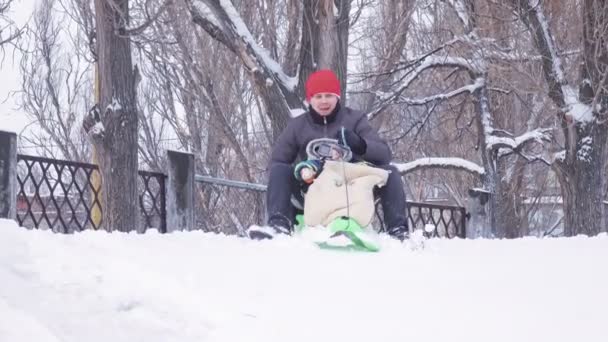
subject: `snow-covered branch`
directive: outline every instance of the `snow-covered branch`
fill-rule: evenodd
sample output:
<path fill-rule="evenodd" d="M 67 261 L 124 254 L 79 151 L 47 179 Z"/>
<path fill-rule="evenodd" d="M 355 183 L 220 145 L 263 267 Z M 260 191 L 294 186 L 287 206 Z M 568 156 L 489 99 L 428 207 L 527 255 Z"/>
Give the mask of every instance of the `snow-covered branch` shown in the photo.
<path fill-rule="evenodd" d="M 541 162 L 546 165 L 549 166 L 553 165 L 552 164 L 551 161 L 546 160 L 545 158 L 540 155 L 529 155 L 520 151 L 518 153 L 521 157 L 525 159 L 529 162 L 531 163 L 534 162 Z"/>
<path fill-rule="evenodd" d="M 541 143 L 550 141 L 552 136 L 551 134 L 552 130 L 551 128 L 542 128 L 527 132 L 517 137 L 500 137 L 493 135 L 491 135 L 486 138 L 487 148 L 496 150 L 502 148 L 504 148 L 515 151 L 520 151 L 527 144 L 531 142 L 536 142 Z"/>
<path fill-rule="evenodd" d="M 484 49 L 483 53 L 485 57 L 489 60 L 505 62 L 542 62 L 544 57 L 542 55 L 532 54 L 524 54 L 516 53 L 505 51 L 498 49 Z M 577 49 L 565 51 L 559 54 L 559 57 L 564 57 L 568 56 L 577 55 L 581 53 L 581 51 Z"/>
<path fill-rule="evenodd" d="M 573 87 L 568 84 L 558 49 L 550 30 L 548 21 L 544 14 L 543 2 L 536 0 L 514 0 L 525 23 L 530 27 L 533 32 L 538 49 L 543 58 L 543 70 L 550 89 L 549 94 L 551 98 L 562 110 L 571 119 L 578 122 L 589 122 L 594 120 L 592 107 L 581 102 L 577 92 Z"/>
<path fill-rule="evenodd" d="M 448 55 L 440 56 L 430 55 L 432 56 L 426 56 L 412 64 L 411 68 L 400 81 L 398 87 L 391 92 L 381 93 L 376 94 L 380 104 L 368 115 L 371 119 L 390 104 L 399 102 L 402 93 L 417 79 L 421 76 L 424 71 L 435 68 L 455 68 L 467 70 L 474 73 L 480 72 L 479 67 L 472 61 L 465 58 L 449 56 Z M 466 91 L 474 91 L 474 88 L 478 86 L 477 83 L 467 86 L 455 91 L 450 97 L 447 93 L 429 97 L 431 102 L 433 97 L 437 100 L 450 98 Z M 422 100 L 418 102 L 424 102 L 424 98 Z"/>
<path fill-rule="evenodd" d="M 482 176 L 485 172 L 484 168 L 473 162 L 459 158 L 422 158 L 411 162 L 403 163 L 393 163 L 397 168 L 401 174 L 404 174 L 423 169 L 429 169 L 433 168 L 438 169 L 447 169 L 458 170 L 468 172 L 477 176 Z"/>
<path fill-rule="evenodd" d="M 297 84 L 297 78 L 286 75 L 277 61 L 271 58 L 269 53 L 257 43 L 236 9 L 230 0 L 186 0 L 189 10 L 193 17 L 194 22 L 199 25 L 215 38 L 219 40 L 241 58 L 247 68 L 252 72 L 262 70 L 266 72 L 275 80 L 279 82 L 282 88 L 291 92 L 295 91 Z M 272 83 L 272 79 L 266 81 Z"/>
<path fill-rule="evenodd" d="M 401 97 L 396 101 L 399 103 L 404 103 L 410 105 L 424 105 L 433 102 L 439 101 L 443 101 L 457 96 L 463 94 L 467 93 L 471 94 L 482 86 L 482 83 L 476 80 L 476 82 L 445 93 L 437 94 L 421 98 L 411 98 Z"/>

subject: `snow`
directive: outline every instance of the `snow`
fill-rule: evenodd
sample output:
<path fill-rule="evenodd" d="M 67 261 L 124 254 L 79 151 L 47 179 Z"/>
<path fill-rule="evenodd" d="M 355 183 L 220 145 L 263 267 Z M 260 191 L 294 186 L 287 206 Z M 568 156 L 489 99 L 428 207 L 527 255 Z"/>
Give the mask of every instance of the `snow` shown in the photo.
<path fill-rule="evenodd" d="M 312 340 L 397 341 L 412 339 L 419 341 L 457 340 L 478 341 L 546 340 L 557 341 L 579 340 L 600 341 L 606 337 L 602 323 L 601 308 L 608 304 L 603 289 L 608 284 L 605 272 L 597 272 L 608 253 L 607 238 L 500 241 L 430 241 L 424 251 L 412 252 L 395 243 L 378 255 L 344 254 L 320 251 L 295 241 L 285 239 L 262 243 L 202 233 L 181 233 L 163 236 L 154 234 L 136 235 L 90 232 L 69 236 L 20 229 L 8 221 L 0 221 L 0 284 L 0 340 L 21 341 L 169 341 L 308 341 Z"/>
<path fill-rule="evenodd" d="M 98 136 L 102 135 L 105 131 L 105 127 L 104 127 L 102 122 L 97 122 L 91 127 L 90 132 L 90 134 L 94 136 Z"/>
<path fill-rule="evenodd" d="M 605 327 L 605 309 L 608 305 L 608 273 L 604 264 L 608 257 L 608 237 L 504 240 L 429 240 L 424 250 L 412 251 L 394 240 L 382 239 L 384 250 L 377 254 L 352 254 L 319 250 L 297 238 L 285 238 L 261 242 L 198 232 L 130 234 L 89 231 L 72 235 L 62 235 L 20 228 L 12 221 L 0 221 L 0 341 L 90 342 L 175 341 L 350 341 L 484 341 L 605 341 L 608 337 Z"/>
<path fill-rule="evenodd" d="M 579 99 L 578 95 L 574 89 L 571 86 L 565 85 L 561 87 L 564 95 L 564 99 L 566 106 L 566 110 L 569 115 L 575 120 L 579 122 L 590 122 L 594 120 L 593 113 L 591 106 L 581 103 Z"/>
<path fill-rule="evenodd" d="M 511 150 L 515 150 L 524 144 L 530 141 L 535 141 L 542 144 L 544 140 L 549 142 L 551 129 L 537 129 L 530 131 L 526 132 L 519 136 L 514 138 L 507 137 L 487 136 L 487 149 L 493 149 L 497 145 L 504 146 L 508 146 Z"/>
<path fill-rule="evenodd" d="M 477 90 L 484 86 L 485 83 L 483 78 L 476 78 L 474 83 L 466 85 L 457 89 L 448 92 L 425 97 L 416 99 L 404 98 L 400 98 L 400 102 L 406 103 L 412 105 L 420 105 L 440 100 L 444 100 L 466 93 L 473 94 Z M 381 101 L 388 97 L 386 92 L 376 91 L 376 95 Z"/>
<path fill-rule="evenodd" d="M 586 162 L 591 162 L 592 158 L 591 155 L 593 151 L 593 141 L 592 137 L 588 136 L 585 136 L 587 137 L 583 137 L 580 141 L 580 144 L 576 154 L 577 155 L 577 159 Z"/>
<path fill-rule="evenodd" d="M 428 167 L 445 168 L 451 168 L 462 169 L 478 175 L 482 175 L 486 172 L 484 168 L 473 162 L 459 158 L 452 158 L 430 157 L 428 158 L 421 158 L 411 162 L 403 163 L 393 163 L 402 174 L 414 171 L 417 169 Z"/>
<path fill-rule="evenodd" d="M 555 153 L 554 152 L 553 158 L 554 160 L 564 162 L 566 158 L 566 151 L 564 150 L 562 150 Z"/>
<path fill-rule="evenodd" d="M 117 98 L 113 97 L 112 100 L 113 101 L 109 104 L 108 105 L 105 112 L 104 113 L 108 111 L 117 112 L 121 110 L 122 108 L 122 106 Z"/>
<path fill-rule="evenodd" d="M 548 48 L 553 62 L 552 66 L 553 68 L 553 72 L 556 77 L 557 81 L 562 85 L 566 84 L 566 80 L 563 71 L 561 60 L 557 52 L 557 49 L 551 36 L 548 21 L 544 15 L 543 8 L 539 2 L 539 0 L 528 0 L 530 8 L 534 8 L 538 20 L 541 26 L 543 34 L 547 43 Z"/>

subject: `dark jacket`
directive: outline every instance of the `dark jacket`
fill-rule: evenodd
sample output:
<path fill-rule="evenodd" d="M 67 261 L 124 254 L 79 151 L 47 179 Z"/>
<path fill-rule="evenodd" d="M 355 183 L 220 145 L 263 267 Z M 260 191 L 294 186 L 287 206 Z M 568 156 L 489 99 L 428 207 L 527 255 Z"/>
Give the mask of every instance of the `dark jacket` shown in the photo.
<path fill-rule="evenodd" d="M 287 126 L 280 135 L 274 145 L 271 157 L 271 163 L 283 163 L 290 164 L 298 160 L 306 160 L 306 146 L 311 140 L 319 138 L 336 138 L 338 132 L 342 126 L 359 134 L 367 142 L 367 149 L 365 155 L 356 157 L 377 165 L 389 164 L 392 158 L 392 153 L 386 142 L 382 140 L 376 131 L 370 124 L 365 114 L 347 107 L 338 107 L 338 109 L 328 116 L 323 117 L 313 111 L 309 111 L 289 121 Z"/>

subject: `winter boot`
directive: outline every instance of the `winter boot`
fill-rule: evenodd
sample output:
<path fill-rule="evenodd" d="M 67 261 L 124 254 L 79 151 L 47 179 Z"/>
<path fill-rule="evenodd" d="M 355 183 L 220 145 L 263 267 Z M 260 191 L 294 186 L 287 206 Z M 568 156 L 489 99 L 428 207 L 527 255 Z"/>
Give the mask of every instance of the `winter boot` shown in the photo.
<path fill-rule="evenodd" d="M 291 235 L 293 226 L 289 219 L 279 214 L 270 217 L 266 226 L 253 226 L 249 229 L 248 234 L 251 239 L 258 240 L 271 239 L 280 234 Z"/>
<path fill-rule="evenodd" d="M 405 226 L 399 226 L 395 227 L 392 227 L 387 229 L 387 233 L 392 237 L 398 240 L 403 242 L 405 240 L 409 238 L 409 231 L 407 227 Z"/>

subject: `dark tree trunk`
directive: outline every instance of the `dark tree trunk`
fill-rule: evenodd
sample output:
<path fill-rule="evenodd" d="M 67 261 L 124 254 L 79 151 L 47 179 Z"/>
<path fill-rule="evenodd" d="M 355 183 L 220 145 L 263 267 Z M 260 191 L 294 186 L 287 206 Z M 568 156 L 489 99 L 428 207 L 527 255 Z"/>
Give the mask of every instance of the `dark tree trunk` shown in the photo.
<path fill-rule="evenodd" d="M 549 96 L 560 109 L 559 115 L 565 139 L 565 157 L 556 163 L 555 169 L 559 176 L 563 200 L 565 219 L 565 236 L 581 234 L 595 235 L 606 230 L 605 223 L 603 199 L 603 191 L 605 184 L 605 176 L 603 172 L 607 135 L 606 122 L 608 118 L 608 48 L 605 34 L 608 23 L 608 3 L 603 0 L 585 0 L 582 5 L 583 31 L 583 63 L 581 67 L 579 98 L 582 103 L 589 106 L 593 118 L 584 120 L 574 119 L 563 89 L 568 86 L 567 80 L 554 71 L 557 53 L 555 42 L 551 34 L 545 34 L 548 24 L 540 21 L 538 15 L 543 8 L 543 1 L 533 8 L 527 0 L 512 0 L 524 22 L 529 28 L 538 50 L 543 57 L 543 71 L 549 87 Z M 563 73 L 563 67 L 559 72 Z"/>
<path fill-rule="evenodd" d="M 346 85 L 348 36 L 350 23 L 349 18 L 351 6 L 351 0 L 336 0 L 335 5 L 339 13 L 334 12 L 334 0 L 320 0 L 318 1 L 305 1 L 300 57 L 301 66 L 300 70 L 299 89 L 300 93 L 304 94 L 304 83 L 312 72 L 322 69 L 330 69 L 337 73 L 340 80 L 343 104 L 345 99 Z"/>
<path fill-rule="evenodd" d="M 563 233 L 567 236 L 574 236 L 578 234 L 596 235 L 605 230 L 604 206 L 603 202 L 605 182 L 603 170 L 606 139 L 606 128 L 589 125 L 583 127 L 577 127 L 576 131 L 578 136 L 589 137 L 591 139 L 577 139 L 576 154 L 567 158 L 565 163 L 558 168 L 558 174 L 564 203 L 565 229 Z M 585 142 L 593 142 L 588 144 Z"/>
<path fill-rule="evenodd" d="M 102 178 L 103 208 L 103 225 L 106 230 L 130 231 L 138 228 L 139 207 L 138 194 L 138 157 L 137 153 L 138 141 L 138 120 L 136 108 L 136 77 L 132 65 L 130 43 L 129 38 L 118 35 L 119 31 L 123 33 L 128 24 L 128 0 L 95 0 L 97 44 L 100 82 L 100 106 L 101 120 L 104 127 L 103 134 L 92 138 L 100 154 L 99 163 Z"/>

